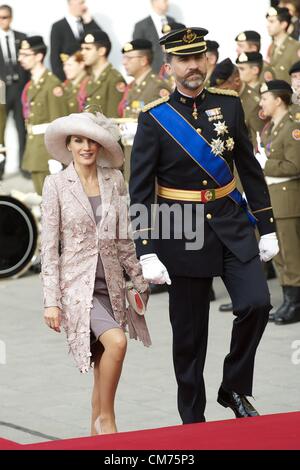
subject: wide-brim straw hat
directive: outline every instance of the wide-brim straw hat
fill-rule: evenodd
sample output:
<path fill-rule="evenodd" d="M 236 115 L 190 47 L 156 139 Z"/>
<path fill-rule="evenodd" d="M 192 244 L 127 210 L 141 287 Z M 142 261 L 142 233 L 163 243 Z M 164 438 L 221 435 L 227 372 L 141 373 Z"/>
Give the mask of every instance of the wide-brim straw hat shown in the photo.
<path fill-rule="evenodd" d="M 88 138 L 100 144 L 101 148 L 99 154 L 97 163 L 103 167 L 120 168 L 124 162 L 124 155 L 121 147 L 118 142 L 120 135 L 118 127 L 109 119 L 100 113 L 93 114 L 87 112 L 83 112 L 59 118 L 53 121 L 48 127 L 45 133 L 45 144 L 48 151 L 52 158 L 60 162 L 65 165 L 69 165 L 73 160 L 72 154 L 67 148 L 66 140 L 68 136 L 74 135 Z"/>

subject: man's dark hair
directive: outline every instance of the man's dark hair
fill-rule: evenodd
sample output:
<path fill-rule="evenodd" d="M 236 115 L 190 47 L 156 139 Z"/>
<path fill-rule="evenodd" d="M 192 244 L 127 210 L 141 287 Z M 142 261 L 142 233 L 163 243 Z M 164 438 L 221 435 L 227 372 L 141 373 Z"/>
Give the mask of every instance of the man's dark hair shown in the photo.
<path fill-rule="evenodd" d="M 147 49 L 138 51 L 140 55 L 146 57 L 148 61 L 148 64 L 151 65 L 153 61 L 153 51 L 148 49 L 146 50 Z"/>
<path fill-rule="evenodd" d="M 39 47 L 34 47 L 32 48 L 33 52 L 37 55 L 38 54 L 42 54 L 43 56 L 43 62 L 47 53 L 47 46 L 41 46 Z"/>
<path fill-rule="evenodd" d="M 288 107 L 291 105 L 292 101 L 292 96 L 288 91 L 282 90 L 281 91 L 271 90 L 270 92 L 272 93 L 275 98 L 280 98 L 284 104 Z"/>
<path fill-rule="evenodd" d="M 2 4 L 4 5 L 0 5 L 0 10 L 6 9 L 9 13 L 9 16 L 12 17 L 13 15 L 13 11 L 12 7 L 8 6 L 10 5 Z"/>
<path fill-rule="evenodd" d="M 291 23 L 292 18 L 290 14 L 288 9 L 286 8 L 281 8 L 278 13 L 277 17 L 280 23 L 285 22 L 287 23 L 286 31 L 287 30 Z"/>
<path fill-rule="evenodd" d="M 111 51 L 112 45 L 109 39 L 104 41 L 95 43 L 96 49 L 98 50 L 102 47 L 104 47 L 106 50 L 105 57 L 107 58 L 109 55 Z"/>
<path fill-rule="evenodd" d="M 263 69 L 263 65 L 265 65 L 261 62 L 256 62 L 254 63 L 249 63 L 250 66 L 253 66 L 258 67 L 259 71 L 259 74 L 257 75 L 260 75 Z"/>

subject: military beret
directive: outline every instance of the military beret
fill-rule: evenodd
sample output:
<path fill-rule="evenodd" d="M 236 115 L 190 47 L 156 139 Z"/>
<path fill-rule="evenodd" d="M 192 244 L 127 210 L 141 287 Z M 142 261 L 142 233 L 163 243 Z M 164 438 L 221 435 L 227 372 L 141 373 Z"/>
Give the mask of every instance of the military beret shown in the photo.
<path fill-rule="evenodd" d="M 64 48 L 61 54 L 60 53 L 60 58 L 62 62 L 66 62 L 69 58 L 78 52 L 80 52 L 80 47 L 77 45 L 79 44 L 75 42 L 71 44 L 70 44 Z"/>
<path fill-rule="evenodd" d="M 152 42 L 148 40 L 144 39 L 136 39 L 125 44 L 122 49 L 122 53 L 124 53 L 136 50 L 152 50 Z"/>
<path fill-rule="evenodd" d="M 259 42 L 261 41 L 261 37 L 259 33 L 255 31 L 249 30 L 242 32 L 238 35 L 236 36 L 235 41 L 238 42 L 242 42 L 246 41 L 253 42 Z"/>
<path fill-rule="evenodd" d="M 257 52 L 250 52 L 244 53 L 240 54 L 236 60 L 237 65 L 238 64 L 242 64 L 247 63 L 249 64 L 254 63 L 263 63 L 263 55 Z"/>
<path fill-rule="evenodd" d="M 111 42 L 109 36 L 104 31 L 97 30 L 93 31 L 92 31 L 84 36 L 81 41 L 81 44 L 111 44 Z"/>
<path fill-rule="evenodd" d="M 265 83 L 263 83 L 260 89 L 260 93 L 262 94 L 267 92 L 278 91 L 284 91 L 289 92 L 292 96 L 293 92 L 293 91 L 291 87 L 286 81 L 282 80 L 272 80 Z"/>
<path fill-rule="evenodd" d="M 210 78 L 210 84 L 212 87 L 223 84 L 224 83 L 228 80 L 233 73 L 235 69 L 235 66 L 229 58 L 227 58 L 221 62 L 217 64 Z"/>
<path fill-rule="evenodd" d="M 288 8 L 284 7 L 270 7 L 266 15 L 267 18 L 272 17 L 276 17 L 276 16 L 280 17 L 281 20 L 290 22 L 291 18 L 292 18 L 289 12 Z"/>
<path fill-rule="evenodd" d="M 300 72 L 300 61 L 299 61 L 294 64 L 293 65 L 290 69 L 289 72 L 290 75 L 294 73 Z"/>
<path fill-rule="evenodd" d="M 213 40 L 208 40 L 206 41 L 207 47 L 207 51 L 209 52 L 214 51 L 218 51 L 219 47 L 220 47 L 218 42 L 217 42 Z"/>
<path fill-rule="evenodd" d="M 195 27 L 185 28 L 173 31 L 162 37 L 159 41 L 161 45 L 165 47 L 165 51 L 170 54 L 180 56 L 196 54 L 206 52 L 207 48 L 204 38 L 208 33 L 207 29 Z"/>
<path fill-rule="evenodd" d="M 27 37 L 27 38 L 21 41 L 21 44 L 20 49 L 24 50 L 29 49 L 34 49 L 32 50 L 45 48 L 47 47 L 46 44 L 45 44 L 42 36 L 30 36 L 32 37 Z"/>

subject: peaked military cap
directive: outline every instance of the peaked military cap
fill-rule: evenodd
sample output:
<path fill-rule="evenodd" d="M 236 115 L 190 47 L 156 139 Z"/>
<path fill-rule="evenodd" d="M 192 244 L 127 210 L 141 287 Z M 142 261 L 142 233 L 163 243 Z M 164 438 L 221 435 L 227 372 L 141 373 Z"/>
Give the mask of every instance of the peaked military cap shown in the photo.
<path fill-rule="evenodd" d="M 161 45 L 165 47 L 165 52 L 174 55 L 182 56 L 206 52 L 207 48 L 206 42 L 204 38 L 208 33 L 207 29 L 195 27 L 185 28 L 173 31 L 162 37 L 159 41 Z"/>
<path fill-rule="evenodd" d="M 250 64 L 255 63 L 263 63 L 263 55 L 257 52 L 246 52 L 248 53 L 243 52 L 243 53 L 239 55 L 236 61 L 237 64 L 242 64 L 246 63 Z"/>
<path fill-rule="evenodd" d="M 261 37 L 259 33 L 255 31 L 249 30 L 242 32 L 237 35 L 235 39 L 236 42 L 261 42 Z"/>
<path fill-rule="evenodd" d="M 122 53 L 124 53 L 136 50 L 152 50 L 152 42 L 148 40 L 144 39 L 136 39 L 125 44 L 122 49 Z"/>
<path fill-rule="evenodd" d="M 289 72 L 290 75 L 294 73 L 300 72 L 300 61 L 299 61 L 294 64 L 293 65 L 290 69 Z"/>
<path fill-rule="evenodd" d="M 207 48 L 207 52 L 215 51 L 219 51 L 218 50 L 220 46 L 218 42 L 213 40 L 206 40 Z"/>
<path fill-rule="evenodd" d="M 81 44 L 111 44 L 110 39 L 108 35 L 104 31 L 97 30 L 93 31 L 92 31 L 84 36 L 81 41 Z"/>
<path fill-rule="evenodd" d="M 27 37 L 27 38 L 21 41 L 21 44 L 20 49 L 24 50 L 29 49 L 34 49 L 32 50 L 44 48 L 48 47 L 45 44 L 42 36 L 30 36 L 32 37 Z"/>
<path fill-rule="evenodd" d="M 260 93 L 262 94 L 267 92 L 278 91 L 284 91 L 289 92 L 292 96 L 293 92 L 293 91 L 291 87 L 286 81 L 282 80 L 272 80 L 265 83 L 263 83 L 260 89 Z"/>
<path fill-rule="evenodd" d="M 217 64 L 210 78 L 210 86 L 214 87 L 222 84 L 226 82 L 230 77 L 233 73 L 235 69 L 235 66 L 229 58 L 227 58 L 221 62 Z"/>

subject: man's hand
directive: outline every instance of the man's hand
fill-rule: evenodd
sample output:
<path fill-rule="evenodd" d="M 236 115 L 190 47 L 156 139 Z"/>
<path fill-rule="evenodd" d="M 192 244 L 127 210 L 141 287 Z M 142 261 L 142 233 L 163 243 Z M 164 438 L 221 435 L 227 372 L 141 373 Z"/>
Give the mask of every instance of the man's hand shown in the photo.
<path fill-rule="evenodd" d="M 274 232 L 262 236 L 260 240 L 259 245 L 260 257 L 261 261 L 267 262 L 269 261 L 275 256 L 279 253 L 279 248 L 277 236 L 275 232 Z"/>
<path fill-rule="evenodd" d="M 58 333 L 62 332 L 61 331 L 60 327 L 61 323 L 61 312 L 60 308 L 56 307 L 47 307 L 49 308 L 45 308 L 44 315 L 44 319 L 46 324 L 52 329 Z"/>
<path fill-rule="evenodd" d="M 156 254 L 149 254 L 141 256 L 140 261 L 142 268 L 143 276 L 145 280 L 153 284 L 166 284 L 171 285 L 171 281 L 167 270 L 165 266 L 161 263 Z"/>
<path fill-rule="evenodd" d="M 83 12 L 81 17 L 83 21 L 84 24 L 89 24 L 92 20 L 92 16 L 87 7 L 86 7 L 84 12 Z"/>

